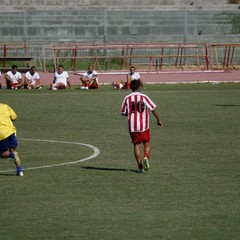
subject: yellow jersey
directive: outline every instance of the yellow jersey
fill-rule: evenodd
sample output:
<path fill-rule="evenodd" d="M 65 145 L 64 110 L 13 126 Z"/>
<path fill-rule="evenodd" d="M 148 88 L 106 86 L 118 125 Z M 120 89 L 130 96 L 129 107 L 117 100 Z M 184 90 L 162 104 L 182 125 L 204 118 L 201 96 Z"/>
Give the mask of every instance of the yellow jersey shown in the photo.
<path fill-rule="evenodd" d="M 12 121 L 16 119 L 17 117 L 16 113 L 6 104 L 4 104 L 0 103 L 0 141 L 5 139 L 10 136 L 10 135 L 14 133 L 16 134 L 16 129 L 13 124 Z"/>

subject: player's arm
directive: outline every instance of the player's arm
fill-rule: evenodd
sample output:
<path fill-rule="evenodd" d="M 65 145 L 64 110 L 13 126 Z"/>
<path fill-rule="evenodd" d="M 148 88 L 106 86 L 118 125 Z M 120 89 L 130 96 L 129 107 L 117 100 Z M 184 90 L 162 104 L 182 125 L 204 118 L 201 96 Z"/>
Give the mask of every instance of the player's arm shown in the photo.
<path fill-rule="evenodd" d="M 36 84 L 37 86 L 41 85 L 41 81 L 39 77 L 37 80 L 36 78 Z"/>
<path fill-rule="evenodd" d="M 24 83 L 24 79 L 22 78 L 20 78 L 18 82 L 18 84 L 16 84 L 16 87 L 19 87 L 23 85 Z"/>
<path fill-rule="evenodd" d="M 91 80 L 97 80 L 95 79 L 99 76 L 95 74 L 95 75 L 92 76 Z"/>
<path fill-rule="evenodd" d="M 127 87 L 125 88 L 129 89 L 130 88 L 131 78 L 130 74 L 128 74 L 126 75 L 127 79 Z"/>
<path fill-rule="evenodd" d="M 80 79 L 82 82 L 86 82 L 90 80 L 89 77 L 85 72 L 80 78 Z"/>
<path fill-rule="evenodd" d="M 15 121 L 17 117 L 17 115 L 14 110 L 10 107 L 8 105 L 9 114 L 10 112 L 10 117 L 12 121 Z"/>
<path fill-rule="evenodd" d="M 56 84 L 57 76 L 56 78 L 56 73 L 54 73 L 53 85 L 55 82 Z"/>
<path fill-rule="evenodd" d="M 67 79 L 67 83 L 70 89 L 72 88 L 71 85 L 71 84 L 68 78 Z"/>
<path fill-rule="evenodd" d="M 152 110 L 153 115 L 154 115 L 157 120 L 157 125 L 160 127 L 162 127 L 162 123 L 158 112 L 157 112 L 155 108 L 154 110 Z"/>
<path fill-rule="evenodd" d="M 25 84 L 27 84 L 28 87 L 30 87 L 30 83 L 29 79 L 25 76 L 24 80 Z"/>
<path fill-rule="evenodd" d="M 129 73 L 126 75 L 127 81 L 131 81 L 131 75 Z"/>
<path fill-rule="evenodd" d="M 122 116 L 128 116 L 128 110 L 126 102 L 125 104 L 125 99 L 122 104 L 121 111 Z"/>
<path fill-rule="evenodd" d="M 36 72 L 36 77 L 35 82 L 36 80 L 36 86 L 38 86 L 42 85 L 41 82 L 39 74 Z"/>
<path fill-rule="evenodd" d="M 4 76 L 5 79 L 11 81 L 12 81 L 8 74 L 6 73 Z"/>
<path fill-rule="evenodd" d="M 121 113 L 123 117 L 124 116 L 128 116 L 128 112 L 126 111 Z"/>

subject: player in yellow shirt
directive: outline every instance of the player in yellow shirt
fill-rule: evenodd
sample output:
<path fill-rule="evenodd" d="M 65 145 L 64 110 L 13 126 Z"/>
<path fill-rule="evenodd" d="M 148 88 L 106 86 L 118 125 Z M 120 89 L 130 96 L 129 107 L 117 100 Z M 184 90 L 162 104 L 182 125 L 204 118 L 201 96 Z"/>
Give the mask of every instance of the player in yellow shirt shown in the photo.
<path fill-rule="evenodd" d="M 18 153 L 16 150 L 17 145 L 18 147 L 18 143 L 16 135 L 16 129 L 12 121 L 14 121 L 17 117 L 16 113 L 6 104 L 4 104 L 0 103 L 0 157 L 3 158 L 11 158 L 13 159 L 17 169 L 17 175 L 19 176 L 23 176 L 23 173 L 21 165 L 21 161 L 19 157 Z"/>

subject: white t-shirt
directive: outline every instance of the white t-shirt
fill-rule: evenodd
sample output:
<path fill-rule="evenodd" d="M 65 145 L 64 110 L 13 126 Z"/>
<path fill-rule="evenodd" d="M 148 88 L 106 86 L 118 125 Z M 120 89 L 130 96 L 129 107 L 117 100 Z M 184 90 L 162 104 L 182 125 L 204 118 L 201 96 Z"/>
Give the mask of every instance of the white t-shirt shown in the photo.
<path fill-rule="evenodd" d="M 55 72 L 54 77 L 55 75 L 55 83 L 63 83 L 67 88 L 67 81 L 69 77 L 68 72 L 66 71 L 61 72 L 63 73 Z"/>
<path fill-rule="evenodd" d="M 99 75 L 98 74 L 97 71 L 94 70 L 91 72 L 88 71 L 83 74 L 84 77 L 88 77 L 90 80 L 94 77 Z M 98 85 L 98 77 L 96 78 L 96 82 Z"/>
<path fill-rule="evenodd" d="M 16 84 L 19 83 L 22 78 L 22 77 L 21 73 L 17 71 L 14 75 L 12 72 L 13 71 L 8 71 L 7 74 L 10 78 L 12 82 Z"/>
<path fill-rule="evenodd" d="M 27 80 L 31 82 L 32 85 L 35 85 L 36 82 L 35 81 L 39 79 L 40 79 L 40 77 L 38 73 L 36 71 L 32 76 L 29 70 L 28 72 L 26 72 L 25 76 Z"/>
<path fill-rule="evenodd" d="M 135 80 L 139 80 L 140 78 L 140 74 L 136 72 L 135 72 L 131 75 L 131 73 L 129 73 L 130 78 L 131 77 L 131 81 Z"/>

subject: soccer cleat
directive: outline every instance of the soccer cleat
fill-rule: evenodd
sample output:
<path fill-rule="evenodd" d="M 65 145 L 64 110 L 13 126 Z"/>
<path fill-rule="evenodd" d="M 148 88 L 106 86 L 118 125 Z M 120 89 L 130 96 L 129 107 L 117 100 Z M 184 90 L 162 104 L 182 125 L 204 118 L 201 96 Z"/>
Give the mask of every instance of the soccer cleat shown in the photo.
<path fill-rule="evenodd" d="M 87 86 L 86 85 L 85 90 L 89 90 L 89 87 Z"/>
<path fill-rule="evenodd" d="M 142 163 L 138 164 L 139 171 L 138 169 L 137 173 L 144 173 L 144 168 Z"/>
<path fill-rule="evenodd" d="M 81 90 L 85 90 L 87 88 L 85 86 L 81 86 Z"/>
<path fill-rule="evenodd" d="M 21 176 L 22 178 L 24 176 L 23 172 L 17 172 L 17 176 Z"/>
<path fill-rule="evenodd" d="M 144 157 L 143 162 L 144 170 L 147 171 L 148 171 L 149 167 L 149 162 L 147 157 Z"/>

